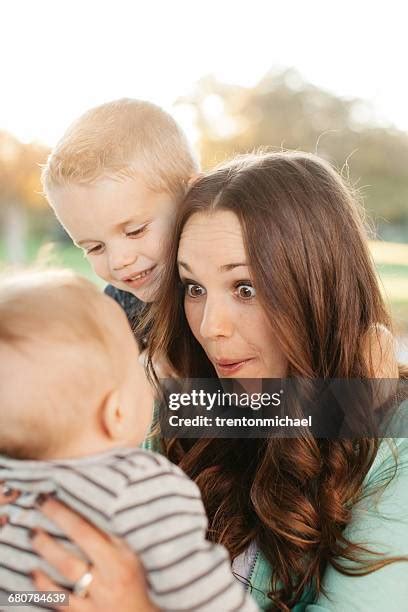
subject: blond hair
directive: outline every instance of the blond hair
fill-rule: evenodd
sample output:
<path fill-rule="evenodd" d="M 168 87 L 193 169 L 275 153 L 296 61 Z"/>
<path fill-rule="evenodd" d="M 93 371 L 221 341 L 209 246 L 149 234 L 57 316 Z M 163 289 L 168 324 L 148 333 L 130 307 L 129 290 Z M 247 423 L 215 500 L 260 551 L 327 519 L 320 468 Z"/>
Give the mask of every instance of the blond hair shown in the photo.
<path fill-rule="evenodd" d="M 75 183 L 86 184 L 105 176 L 131 176 L 135 173 L 140 174 L 153 191 L 168 192 L 177 199 L 183 196 L 189 180 L 198 171 L 198 163 L 184 134 L 174 119 L 161 108 L 149 102 L 126 98 L 107 103 L 89 110 L 72 124 L 50 154 L 42 173 L 42 183 L 46 196 L 53 187 Z"/>
<path fill-rule="evenodd" d="M 86 424 L 91 408 L 115 382 L 117 374 L 115 367 L 115 350 L 102 316 L 98 317 L 98 312 L 110 307 L 114 302 L 99 291 L 95 285 L 67 270 L 49 269 L 10 273 L 0 278 L 0 373 L 2 400 L 0 415 L 0 452 L 16 457 L 37 458 L 48 454 L 70 435 L 74 435 Z"/>
<path fill-rule="evenodd" d="M 35 269 L 4 273 L 0 279 L 0 343 L 5 341 L 17 345 L 44 334 L 52 338 L 74 342 L 91 340 L 103 343 L 102 328 L 97 322 L 94 311 L 96 299 L 100 297 L 100 292 L 94 284 L 69 270 L 53 268 L 45 269 Z"/>

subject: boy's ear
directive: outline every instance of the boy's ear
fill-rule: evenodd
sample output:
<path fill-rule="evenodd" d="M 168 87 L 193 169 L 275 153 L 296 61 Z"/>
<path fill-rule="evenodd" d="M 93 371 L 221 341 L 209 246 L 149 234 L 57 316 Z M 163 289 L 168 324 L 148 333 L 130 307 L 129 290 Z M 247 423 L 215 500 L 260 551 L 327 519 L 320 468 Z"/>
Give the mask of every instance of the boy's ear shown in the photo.
<path fill-rule="evenodd" d="M 121 406 L 119 394 L 118 390 L 113 390 L 105 397 L 99 411 L 100 421 L 101 426 L 105 434 L 112 440 L 117 440 L 126 437 L 126 429 L 125 416 Z"/>

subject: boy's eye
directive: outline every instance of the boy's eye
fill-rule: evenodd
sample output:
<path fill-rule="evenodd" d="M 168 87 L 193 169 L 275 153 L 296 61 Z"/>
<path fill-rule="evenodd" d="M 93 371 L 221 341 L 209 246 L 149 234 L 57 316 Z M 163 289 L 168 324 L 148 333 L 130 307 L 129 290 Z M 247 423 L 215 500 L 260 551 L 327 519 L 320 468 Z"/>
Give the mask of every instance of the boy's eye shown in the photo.
<path fill-rule="evenodd" d="M 240 298 L 244 300 L 249 300 L 253 299 L 256 295 L 256 291 L 255 289 L 251 284 L 247 283 L 241 283 L 236 285 L 237 293 Z"/>
<path fill-rule="evenodd" d="M 95 246 L 85 249 L 86 256 L 87 255 L 91 254 L 95 254 L 97 253 L 102 249 L 102 245 L 95 245 Z"/>
<path fill-rule="evenodd" d="M 126 236 L 129 237 L 133 237 L 137 236 L 141 234 L 146 230 L 147 226 L 147 224 L 143 226 L 134 230 L 127 232 L 126 231 Z"/>
<path fill-rule="evenodd" d="M 185 287 L 186 292 L 189 297 L 196 298 L 202 297 L 205 293 L 205 292 L 204 288 L 199 285 L 195 284 L 187 284 Z"/>

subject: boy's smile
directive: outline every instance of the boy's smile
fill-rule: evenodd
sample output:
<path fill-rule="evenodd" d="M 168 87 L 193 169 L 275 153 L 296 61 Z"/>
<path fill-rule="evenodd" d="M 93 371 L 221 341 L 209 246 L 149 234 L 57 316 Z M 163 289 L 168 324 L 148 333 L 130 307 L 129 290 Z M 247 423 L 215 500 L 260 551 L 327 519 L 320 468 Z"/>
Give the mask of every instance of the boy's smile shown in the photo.
<path fill-rule="evenodd" d="M 138 289 L 152 280 L 152 274 L 157 267 L 157 265 L 155 265 L 150 268 L 140 272 L 135 275 L 128 276 L 128 275 L 120 279 L 121 281 L 125 283 L 130 287 L 134 289 Z"/>
<path fill-rule="evenodd" d="M 153 301 L 163 264 L 165 245 L 172 228 L 176 205 L 171 195 L 165 192 L 155 192 L 149 189 L 142 178 L 137 176 L 122 178 L 102 178 L 90 184 L 71 184 L 53 189 L 51 193 L 52 205 L 58 218 L 76 245 L 83 249 L 97 275 L 118 288 L 130 292 L 143 301 Z"/>

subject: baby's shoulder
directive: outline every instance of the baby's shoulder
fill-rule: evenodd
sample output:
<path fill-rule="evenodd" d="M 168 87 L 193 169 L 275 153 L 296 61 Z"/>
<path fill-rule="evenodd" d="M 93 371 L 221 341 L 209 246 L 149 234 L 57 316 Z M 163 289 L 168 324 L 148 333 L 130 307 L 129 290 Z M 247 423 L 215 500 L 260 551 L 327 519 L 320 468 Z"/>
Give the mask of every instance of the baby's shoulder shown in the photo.
<path fill-rule="evenodd" d="M 115 469 L 119 469 L 122 473 L 126 473 L 130 477 L 134 477 L 136 473 L 149 473 L 161 471 L 168 471 L 175 467 L 167 458 L 151 450 L 144 448 L 139 447 L 132 449 L 126 449 L 123 451 L 118 450 L 111 458 L 111 464 Z"/>
<path fill-rule="evenodd" d="M 122 490 L 127 489 L 137 490 L 150 488 L 159 489 L 163 491 L 175 490 L 189 492 L 195 497 L 200 498 L 199 488 L 187 476 L 179 467 L 169 461 L 165 456 L 152 451 L 138 448 L 128 452 L 120 453 L 116 453 L 112 459 L 111 468 L 119 475 L 121 475 L 124 481 Z"/>

